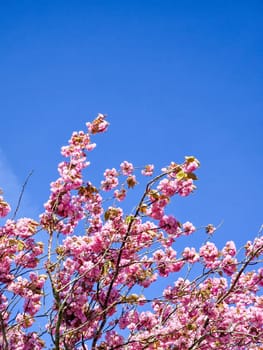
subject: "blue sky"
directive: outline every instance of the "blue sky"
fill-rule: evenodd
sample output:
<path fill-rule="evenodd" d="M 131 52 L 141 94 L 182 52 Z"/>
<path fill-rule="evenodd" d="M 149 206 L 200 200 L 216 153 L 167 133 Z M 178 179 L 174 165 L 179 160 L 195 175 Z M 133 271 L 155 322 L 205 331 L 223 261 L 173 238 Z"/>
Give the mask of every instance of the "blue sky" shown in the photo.
<path fill-rule="evenodd" d="M 263 99 L 263 1 L 154 1 L 79 1 L 11 1 L 0 3 L 0 114 L 1 118 L 0 161 L 0 185 L 5 191 L 7 199 L 15 203 L 24 180 L 33 168 L 34 172 L 27 187 L 20 215 L 38 215 L 49 194 L 49 183 L 57 177 L 56 167 L 60 157 L 60 147 L 68 141 L 72 131 L 85 128 L 85 122 L 94 118 L 98 112 L 106 113 L 111 126 L 108 133 L 96 139 L 98 147 L 92 155 L 91 178 L 99 181 L 104 168 L 117 166 L 125 159 L 137 165 L 154 163 L 158 169 L 172 161 L 182 162 L 184 155 L 195 155 L 201 162 L 197 192 L 190 199 L 178 200 L 170 210 L 183 221 L 188 219 L 198 226 L 225 221 L 216 236 L 219 243 L 233 238 L 240 245 L 255 235 L 262 224 L 263 151 Z"/>

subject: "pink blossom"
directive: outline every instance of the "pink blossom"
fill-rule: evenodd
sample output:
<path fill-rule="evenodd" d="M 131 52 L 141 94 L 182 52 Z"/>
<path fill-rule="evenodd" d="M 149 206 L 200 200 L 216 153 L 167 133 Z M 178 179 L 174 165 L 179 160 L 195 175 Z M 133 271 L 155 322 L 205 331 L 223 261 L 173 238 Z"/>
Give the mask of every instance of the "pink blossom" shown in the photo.
<path fill-rule="evenodd" d="M 142 175 L 147 176 L 152 176 L 153 174 L 154 169 L 154 165 L 152 164 L 148 164 L 150 165 L 146 165 L 142 171 L 141 170 Z"/>
<path fill-rule="evenodd" d="M 178 184 L 178 194 L 183 197 L 185 197 L 189 195 L 191 193 L 196 189 L 196 186 L 194 184 L 192 179 L 188 179 L 188 180 L 182 182 L 181 180 Z"/>
<path fill-rule="evenodd" d="M 124 175 L 128 175 L 127 176 L 132 174 L 134 170 L 133 164 L 126 161 L 125 161 L 123 162 L 122 162 L 120 166 L 122 174 Z"/>
<path fill-rule="evenodd" d="M 113 348 L 117 346 L 119 346 L 124 343 L 124 338 L 115 331 L 108 331 L 106 334 L 105 339 L 107 343 L 107 346 L 109 346 Z"/>
<path fill-rule="evenodd" d="M 225 246 L 222 250 L 223 255 L 225 256 L 230 255 L 232 257 L 236 255 L 236 247 L 234 242 L 233 241 L 230 241 L 226 242 Z"/>
<path fill-rule="evenodd" d="M 258 276 L 257 274 L 258 281 L 259 282 L 257 282 L 259 286 L 263 287 L 263 268 L 259 268 L 258 271 Z"/>
<path fill-rule="evenodd" d="M 176 218 L 172 216 L 164 215 L 161 219 L 159 223 L 160 227 L 164 229 L 168 234 L 172 235 L 176 235 L 178 232 L 178 224 Z"/>
<path fill-rule="evenodd" d="M 200 162 L 195 158 L 191 156 L 189 157 L 185 157 L 186 160 L 184 165 L 183 166 L 183 170 L 188 173 L 191 173 L 195 171 L 200 166 Z"/>
<path fill-rule="evenodd" d="M 126 197 L 126 193 L 127 193 L 125 189 L 120 189 L 122 190 L 115 190 L 114 193 L 114 197 L 119 201 L 123 201 Z"/>
<path fill-rule="evenodd" d="M 223 259 L 221 263 L 221 266 L 224 272 L 229 276 L 233 275 L 236 272 L 237 268 L 237 260 L 230 255 L 226 255 Z"/>
<path fill-rule="evenodd" d="M 114 168 L 110 169 L 106 169 L 104 173 L 105 180 L 101 181 L 101 185 L 103 190 L 105 191 L 109 191 L 118 186 L 119 182 L 118 179 L 118 175 L 119 175 L 116 169 Z"/>
<path fill-rule="evenodd" d="M 148 209 L 147 214 L 153 218 L 153 219 L 160 220 L 164 215 L 164 208 L 161 204 L 160 202 L 157 202 L 153 203 L 149 210 Z"/>
<path fill-rule="evenodd" d="M 2 196 L 0 196 L 0 218 L 3 217 L 7 216 L 8 214 L 11 210 L 11 208 L 9 204 L 5 201 L 4 200 Z"/>
<path fill-rule="evenodd" d="M 211 268 L 215 268 L 219 266 L 218 256 L 219 258 L 219 252 L 214 243 L 210 242 L 207 242 L 206 244 L 201 247 L 199 252 L 200 256 L 204 261 L 206 267 Z"/>
<path fill-rule="evenodd" d="M 193 248 L 185 247 L 183 252 L 182 255 L 184 259 L 191 263 L 194 263 L 198 261 L 199 259 L 199 255 L 196 251 L 195 248 Z"/>
<path fill-rule="evenodd" d="M 188 221 L 186 222 L 182 225 L 183 229 L 183 233 L 186 235 L 191 235 L 194 231 L 195 233 L 196 228 L 195 227 L 191 222 Z"/>
<path fill-rule="evenodd" d="M 165 179 L 161 180 L 157 188 L 163 194 L 169 197 L 173 196 L 178 190 L 178 184 L 177 180 L 174 180 Z"/>
<path fill-rule="evenodd" d="M 86 123 L 86 124 L 88 128 L 89 133 L 93 134 L 105 132 L 107 129 L 109 125 L 109 123 L 105 120 L 106 116 L 100 113 L 99 113 L 96 119 L 92 120 L 94 121 L 90 123 L 91 122 Z"/>
<path fill-rule="evenodd" d="M 17 235 L 23 238 L 26 238 L 31 236 L 36 233 L 36 230 L 38 226 L 38 223 L 35 221 L 29 218 L 21 218 L 20 220 L 19 218 L 15 225 L 15 231 Z"/>

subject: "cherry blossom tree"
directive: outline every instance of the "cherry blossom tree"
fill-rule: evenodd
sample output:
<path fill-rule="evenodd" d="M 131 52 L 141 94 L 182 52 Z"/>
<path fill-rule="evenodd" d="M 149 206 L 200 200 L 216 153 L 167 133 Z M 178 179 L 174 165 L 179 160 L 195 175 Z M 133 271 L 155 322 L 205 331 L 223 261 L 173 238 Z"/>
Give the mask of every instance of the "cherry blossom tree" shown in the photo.
<path fill-rule="evenodd" d="M 168 212 L 168 205 L 175 196 L 188 197 L 196 188 L 195 183 L 197 179 L 195 173 L 200 163 L 194 156 L 187 156 L 182 163 L 172 162 L 158 173 L 151 163 L 140 169 L 127 161 L 121 163 L 119 169 L 106 169 L 100 184 L 94 184 L 84 178 L 84 170 L 90 165 L 86 155 L 97 146 L 91 141 L 92 135 L 107 131 L 108 125 L 104 115 L 100 114 L 93 122 L 87 124 L 87 132 L 74 132 L 67 146 L 62 147 L 61 153 L 65 160 L 58 165 L 59 178 L 51 183 L 50 196 L 38 221 L 28 218 L 10 219 L 8 215 L 11 210 L 2 193 L 0 197 L 0 215 L 2 222 L 0 233 L 0 350 L 62 349 L 105 350 L 123 349 L 132 350 L 155 349 L 185 350 L 202 349 L 263 349 L 263 270 L 261 266 L 263 251 L 263 237 L 260 231 L 253 241 L 246 242 L 243 248 L 237 251 L 234 241 L 228 241 L 220 250 L 212 241 L 215 228 L 212 224 L 205 227 L 207 240 L 199 247 L 187 247 L 177 252 L 178 241 L 184 236 L 190 236 L 197 230 L 191 222 L 183 222 Z M 139 191 L 140 197 L 132 212 L 125 212 L 124 202 L 135 186 Z M 161 293 L 158 281 L 167 279 L 167 285 Z M 140 188 L 139 179 L 145 179 L 145 187 Z M 45 235 L 47 243 L 38 240 Z"/>

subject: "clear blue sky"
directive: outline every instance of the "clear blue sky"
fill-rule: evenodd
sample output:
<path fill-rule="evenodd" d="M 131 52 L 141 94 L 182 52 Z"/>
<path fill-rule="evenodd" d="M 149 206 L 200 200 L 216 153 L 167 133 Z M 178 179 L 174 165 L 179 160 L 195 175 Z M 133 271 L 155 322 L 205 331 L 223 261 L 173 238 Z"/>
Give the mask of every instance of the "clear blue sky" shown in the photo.
<path fill-rule="evenodd" d="M 111 125 L 108 133 L 96 139 L 98 147 L 92 157 L 91 177 L 99 180 L 104 167 L 117 167 L 122 160 L 127 159 L 137 165 L 155 163 L 159 168 L 173 160 L 181 163 L 184 156 L 194 154 L 201 162 L 197 192 L 190 198 L 176 203 L 170 210 L 182 220 L 192 220 L 197 226 L 224 221 L 223 227 L 217 233 L 220 243 L 232 238 L 241 243 L 255 235 L 263 221 L 262 203 L 263 174 L 263 1 L 176 1 L 157 0 L 111 1 L 66 1 L 13 1 L 0 2 L 0 109 L 1 125 L 0 154 L 0 186 L 5 190 L 8 199 L 15 203 L 24 180 L 32 168 L 34 172 L 27 187 L 21 215 L 37 215 L 42 209 L 42 203 L 48 198 L 50 181 L 57 177 L 56 167 L 60 157 L 60 146 L 66 143 L 73 130 L 84 129 L 86 121 L 94 118 L 98 112 L 108 114 Z"/>

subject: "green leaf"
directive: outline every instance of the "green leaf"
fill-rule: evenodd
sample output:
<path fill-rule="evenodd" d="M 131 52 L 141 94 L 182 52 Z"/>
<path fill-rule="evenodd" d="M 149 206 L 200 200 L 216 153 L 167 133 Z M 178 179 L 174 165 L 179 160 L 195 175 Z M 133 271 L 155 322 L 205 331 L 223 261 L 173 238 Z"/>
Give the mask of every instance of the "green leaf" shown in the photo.
<path fill-rule="evenodd" d="M 136 218 L 132 215 L 129 216 L 128 215 L 125 219 L 125 221 L 128 225 L 129 224 Z"/>
<path fill-rule="evenodd" d="M 176 174 L 176 178 L 179 180 L 181 180 L 187 177 L 187 174 L 183 171 L 182 170 L 180 171 Z"/>

